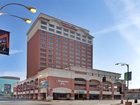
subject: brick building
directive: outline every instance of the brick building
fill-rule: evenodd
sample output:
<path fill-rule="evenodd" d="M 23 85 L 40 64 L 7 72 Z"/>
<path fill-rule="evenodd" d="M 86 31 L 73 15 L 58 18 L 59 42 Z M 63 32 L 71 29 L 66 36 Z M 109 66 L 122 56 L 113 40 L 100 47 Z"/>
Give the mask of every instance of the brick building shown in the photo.
<path fill-rule="evenodd" d="M 88 68 L 92 68 L 92 49 L 93 45 L 92 44 L 93 36 L 90 35 L 88 30 L 85 29 L 71 24 L 55 18 L 41 13 L 33 25 L 28 32 L 28 40 L 27 44 L 28 48 L 27 53 L 28 57 L 27 58 L 27 78 L 32 76 L 38 73 L 38 71 L 40 71 L 44 69 L 49 67 L 56 68 L 65 68 L 71 66 L 75 66 Z"/>
<path fill-rule="evenodd" d="M 34 99 L 46 99 L 50 98 L 57 99 L 109 99 L 120 98 L 119 90 L 118 89 L 123 86 L 121 83 L 116 83 L 116 79 L 118 81 L 120 77 L 120 74 L 116 73 L 93 69 L 92 65 L 94 60 L 92 60 L 93 56 L 93 36 L 91 36 L 88 30 L 72 24 L 50 16 L 41 13 L 33 24 L 29 30 L 27 34 L 28 38 L 27 47 L 27 79 L 15 85 L 15 92 L 14 94 L 18 97 L 22 97 Z M 106 82 L 102 82 L 102 77 L 106 77 Z"/>

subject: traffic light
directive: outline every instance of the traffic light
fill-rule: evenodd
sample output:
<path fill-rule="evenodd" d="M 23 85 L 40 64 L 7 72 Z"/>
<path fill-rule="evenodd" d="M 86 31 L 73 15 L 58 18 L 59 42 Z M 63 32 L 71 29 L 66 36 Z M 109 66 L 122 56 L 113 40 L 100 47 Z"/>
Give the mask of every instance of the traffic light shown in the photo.
<path fill-rule="evenodd" d="M 102 82 L 106 82 L 106 77 L 103 77 L 102 80 Z"/>

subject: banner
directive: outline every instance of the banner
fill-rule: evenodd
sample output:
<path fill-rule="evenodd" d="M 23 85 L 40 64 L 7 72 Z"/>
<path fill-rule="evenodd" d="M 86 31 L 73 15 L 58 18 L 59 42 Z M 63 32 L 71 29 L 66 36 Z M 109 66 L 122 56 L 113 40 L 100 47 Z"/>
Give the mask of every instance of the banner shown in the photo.
<path fill-rule="evenodd" d="M 127 82 L 128 81 L 132 80 L 132 72 L 127 72 L 124 74 L 124 78 Z"/>
<path fill-rule="evenodd" d="M 10 32 L 3 30 L 0 29 L 0 54 L 10 55 L 9 54 L 9 38 Z"/>

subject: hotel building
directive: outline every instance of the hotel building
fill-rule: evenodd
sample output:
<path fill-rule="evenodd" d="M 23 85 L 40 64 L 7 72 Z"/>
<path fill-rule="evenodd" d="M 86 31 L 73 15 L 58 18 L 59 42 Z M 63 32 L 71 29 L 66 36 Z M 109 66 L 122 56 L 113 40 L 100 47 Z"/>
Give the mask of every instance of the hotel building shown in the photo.
<path fill-rule="evenodd" d="M 124 87 L 121 81 L 116 83 L 119 79 L 121 75 L 117 73 L 109 72 L 93 69 L 92 65 L 93 63 L 93 39 L 94 37 L 90 35 L 88 30 L 72 24 L 50 16 L 41 13 L 33 24 L 29 30 L 27 34 L 28 39 L 27 46 L 27 79 L 15 85 L 15 91 L 14 96 L 21 97 L 33 99 L 109 99 L 120 98 L 119 89 L 120 87 Z M 103 83 L 102 80 L 104 78 L 106 79 Z"/>

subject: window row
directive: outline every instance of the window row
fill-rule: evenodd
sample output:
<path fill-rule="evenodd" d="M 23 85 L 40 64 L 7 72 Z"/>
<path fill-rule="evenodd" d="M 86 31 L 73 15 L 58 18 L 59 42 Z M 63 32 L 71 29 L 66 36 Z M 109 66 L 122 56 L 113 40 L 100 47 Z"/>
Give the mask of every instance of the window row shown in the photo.
<path fill-rule="evenodd" d="M 48 25 L 50 26 L 45 25 L 41 25 L 40 28 L 44 30 L 47 30 L 51 32 L 57 33 L 58 35 L 62 35 L 62 34 L 66 37 L 67 37 L 78 40 L 84 42 L 91 44 L 92 44 L 92 36 L 91 38 L 87 37 L 83 37 L 82 35 L 73 31 L 69 31 L 68 29 L 63 28 L 63 30 L 62 32 L 62 28 L 58 27 L 60 28 L 56 27 L 55 29 L 54 25 L 50 24 Z"/>

